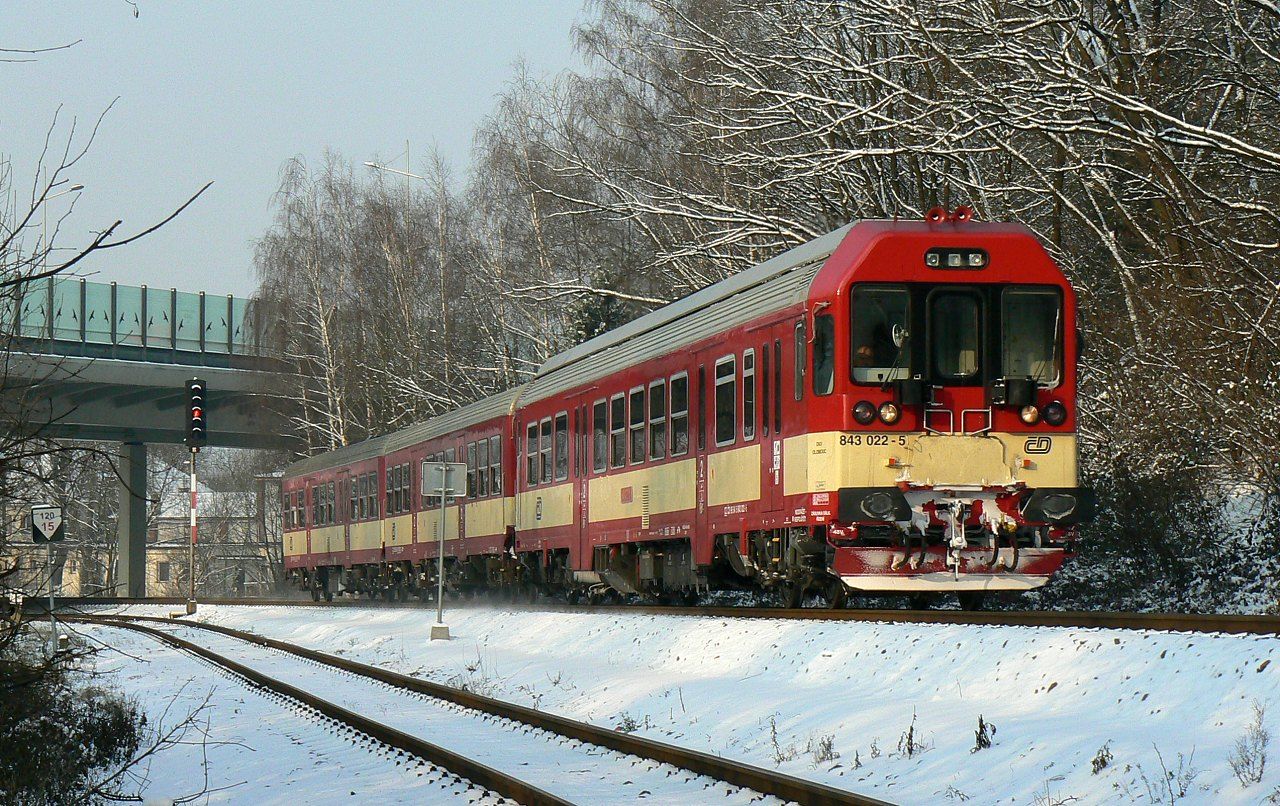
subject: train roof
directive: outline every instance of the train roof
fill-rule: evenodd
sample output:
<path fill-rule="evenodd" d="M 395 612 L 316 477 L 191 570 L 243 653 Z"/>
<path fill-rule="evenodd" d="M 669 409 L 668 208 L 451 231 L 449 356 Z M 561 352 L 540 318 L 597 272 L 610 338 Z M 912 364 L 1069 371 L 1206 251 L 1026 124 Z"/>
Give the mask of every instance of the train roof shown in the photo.
<path fill-rule="evenodd" d="M 284 472 L 285 477 L 296 477 L 379 457 L 464 428 L 471 425 L 510 414 L 512 403 L 519 391 L 517 387 L 480 400 L 458 409 L 403 428 L 393 432 L 309 457 L 289 465 Z"/>
<path fill-rule="evenodd" d="M 445 413 L 389 434 L 383 447 L 383 452 L 388 454 L 465 428 L 472 425 L 509 415 L 521 387 L 516 387 L 479 400 L 456 410 Z"/>
<path fill-rule="evenodd" d="M 550 358 L 539 369 L 522 394 L 522 401 L 535 401 L 642 361 L 663 355 L 801 300 L 821 265 L 831 255 L 854 225 L 849 224 L 789 250 L 766 261 L 704 288 Z M 716 304 L 737 297 L 733 305 Z M 627 350 L 615 349 L 626 343 Z"/>
<path fill-rule="evenodd" d="M 383 446 L 387 438 L 386 434 L 305 458 L 291 464 L 284 469 L 284 477 L 289 478 L 305 475 L 333 467 L 346 465 L 379 457 L 383 454 Z"/>

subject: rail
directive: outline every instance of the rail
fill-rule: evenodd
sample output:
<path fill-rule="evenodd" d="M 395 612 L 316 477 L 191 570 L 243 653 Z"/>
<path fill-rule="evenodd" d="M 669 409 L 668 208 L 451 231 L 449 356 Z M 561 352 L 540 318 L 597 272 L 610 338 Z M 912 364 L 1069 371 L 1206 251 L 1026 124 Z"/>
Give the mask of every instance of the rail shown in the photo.
<path fill-rule="evenodd" d="M 436 745 L 339 706 L 315 695 L 246 666 L 199 645 L 166 632 L 131 622 L 138 619 L 97 619 L 80 616 L 70 620 L 82 622 L 94 622 L 137 631 L 182 650 L 201 657 L 254 684 L 274 693 L 301 703 L 330 718 L 397 749 L 407 752 L 496 793 L 531 806 L 565 806 L 569 802 L 525 782 Z"/>
<path fill-rule="evenodd" d="M 882 806 L 885 802 L 793 776 L 752 766 L 728 759 L 597 726 L 402 674 L 390 670 L 224 626 L 190 621 L 141 616 L 82 616 L 71 617 L 75 621 L 124 625 L 155 634 L 170 635 L 144 626 L 136 622 L 176 624 L 211 631 L 284 652 L 399 688 L 521 723 L 586 743 L 674 766 L 754 791 L 813 806 L 834 806 L 838 804 L 864 804 Z M 492 785 L 445 762 L 434 762 L 504 794 L 497 782 Z M 501 774 L 484 767 L 477 775 Z M 394 729 L 381 726 L 383 730 L 395 733 Z M 325 703 L 328 707 L 340 710 L 337 706 Z"/>
<path fill-rule="evenodd" d="M 493 602 L 484 605 L 456 603 L 449 606 L 455 610 L 481 606 L 530 611 L 574 613 L 593 612 L 700 617 L 772 619 L 1036 627 L 1093 628 L 1269 635 L 1280 635 L 1280 616 L 1264 615 L 1198 614 L 1156 612 L 1146 613 L 1089 611 L 981 611 L 801 608 L 793 609 L 759 607 L 614 605 L 517 604 Z M 299 599 L 233 599 L 201 600 L 208 604 L 251 606 L 286 606 L 348 608 L 374 607 L 420 610 L 423 605 L 416 603 L 394 603 L 360 600 L 321 602 Z M 98 597 L 65 597 L 55 600 L 55 608 L 185 603 L 181 598 L 130 599 Z M 47 601 L 29 598 L 24 601 L 24 610 L 37 615 L 47 613 Z"/>

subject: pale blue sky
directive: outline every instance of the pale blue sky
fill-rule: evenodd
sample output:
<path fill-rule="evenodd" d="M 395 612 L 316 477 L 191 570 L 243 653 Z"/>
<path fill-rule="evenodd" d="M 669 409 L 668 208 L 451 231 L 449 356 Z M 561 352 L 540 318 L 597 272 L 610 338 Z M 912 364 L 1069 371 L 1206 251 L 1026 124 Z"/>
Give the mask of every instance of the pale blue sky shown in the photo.
<path fill-rule="evenodd" d="M 216 185 L 172 224 L 134 245 L 106 253 L 85 268 L 95 279 L 245 295 L 253 291 L 252 244 L 268 227 L 281 163 L 297 154 L 315 164 L 327 147 L 355 162 L 402 155 L 406 138 L 419 157 L 433 145 L 463 174 L 475 124 L 488 113 L 517 59 L 525 59 L 534 75 L 551 75 L 576 64 L 570 29 L 582 16 L 583 0 L 503 1 L 206 3 L 138 0 L 139 18 L 124 0 L 51 4 L 0 0 L 0 47 L 44 47 L 83 38 L 73 49 L 41 55 L 33 64 L 0 64 L 5 103 L 0 108 L 0 152 L 12 158 L 20 187 L 26 190 L 47 127 L 60 103 L 64 122 L 75 116 L 82 131 L 119 95 L 89 154 L 69 176 L 87 187 L 61 237 L 68 243 L 121 218 L 128 234 L 158 221 L 210 179 Z"/>

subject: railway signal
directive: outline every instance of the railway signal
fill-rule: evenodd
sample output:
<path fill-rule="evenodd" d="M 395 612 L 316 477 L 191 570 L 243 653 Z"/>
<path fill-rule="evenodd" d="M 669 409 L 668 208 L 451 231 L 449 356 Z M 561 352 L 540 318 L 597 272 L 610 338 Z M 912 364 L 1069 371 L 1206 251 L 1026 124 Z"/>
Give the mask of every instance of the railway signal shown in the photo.
<path fill-rule="evenodd" d="M 197 489 L 196 456 L 202 446 L 207 443 L 206 398 L 207 387 L 203 379 L 193 378 L 187 382 L 188 398 L 188 414 L 187 435 L 185 441 L 190 450 L 190 534 L 189 557 L 189 594 L 186 609 L 188 615 L 196 613 L 194 549 L 197 538 Z"/>
<path fill-rule="evenodd" d="M 206 404 L 206 386 L 204 381 L 198 378 L 187 381 L 188 399 L 188 422 L 185 442 L 194 452 L 207 443 Z"/>

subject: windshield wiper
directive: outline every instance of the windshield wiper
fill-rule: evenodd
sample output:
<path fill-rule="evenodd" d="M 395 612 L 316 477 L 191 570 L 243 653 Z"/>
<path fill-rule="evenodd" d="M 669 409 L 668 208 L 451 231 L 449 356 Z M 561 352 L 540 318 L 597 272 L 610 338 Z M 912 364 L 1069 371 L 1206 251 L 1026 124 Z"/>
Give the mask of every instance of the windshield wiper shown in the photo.
<path fill-rule="evenodd" d="M 886 391 L 893 380 L 894 376 L 905 353 L 909 340 L 909 332 L 904 328 L 899 325 L 894 325 L 893 335 L 893 339 L 898 348 L 898 350 L 888 372 L 883 379 L 880 391 Z"/>

